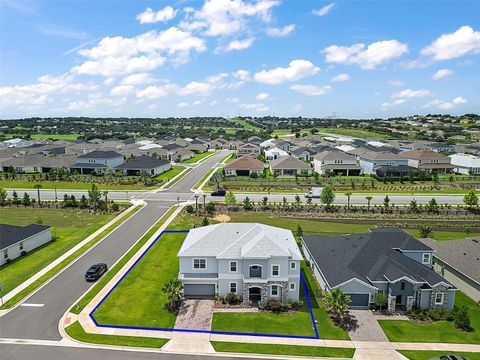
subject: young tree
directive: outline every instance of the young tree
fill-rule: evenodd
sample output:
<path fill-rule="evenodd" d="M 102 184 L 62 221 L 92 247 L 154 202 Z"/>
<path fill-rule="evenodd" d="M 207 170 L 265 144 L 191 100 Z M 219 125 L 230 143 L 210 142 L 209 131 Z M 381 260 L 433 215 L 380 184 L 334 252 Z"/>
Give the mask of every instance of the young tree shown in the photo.
<path fill-rule="evenodd" d="M 5 190 L 2 188 L 0 188 L 0 205 L 4 205 L 7 201 L 7 194 L 6 190 Z"/>
<path fill-rule="evenodd" d="M 295 196 L 295 206 L 297 206 L 298 207 L 301 203 L 301 199 L 299 195 L 297 193 Z"/>
<path fill-rule="evenodd" d="M 22 203 L 26 208 L 26 206 L 30 206 L 31 204 L 31 200 L 29 194 L 25 192 L 22 199 Z"/>
<path fill-rule="evenodd" d="M 418 208 L 418 204 L 416 200 L 417 199 L 412 199 L 409 206 L 411 212 L 414 213 L 418 213 L 419 209 Z"/>
<path fill-rule="evenodd" d="M 430 212 L 438 212 L 439 206 L 435 198 L 432 198 L 427 204 L 427 210 Z"/>
<path fill-rule="evenodd" d="M 146 187 L 148 184 L 148 180 L 149 182 L 150 177 L 149 173 L 145 170 L 141 170 L 139 176 L 140 174 L 140 179 L 144 184 Z"/>
<path fill-rule="evenodd" d="M 430 237 L 433 235 L 433 231 L 432 230 L 429 226 L 425 225 L 421 225 L 419 229 L 420 235 L 421 238 L 425 238 Z"/>
<path fill-rule="evenodd" d="M 303 231 L 302 227 L 298 224 L 297 226 L 296 233 L 298 237 L 302 237 L 303 235 Z"/>
<path fill-rule="evenodd" d="M 202 221 L 202 226 L 208 226 L 209 224 L 209 222 L 207 218 L 205 216 Z"/>
<path fill-rule="evenodd" d="M 78 203 L 74 195 L 71 195 L 70 198 L 70 205 L 73 209 L 74 208 L 78 206 Z"/>
<path fill-rule="evenodd" d="M 266 210 L 267 208 L 268 210 L 268 197 L 263 197 L 261 205 L 262 205 L 262 209 Z"/>
<path fill-rule="evenodd" d="M 18 206 L 20 202 L 17 192 L 14 190 L 12 194 L 12 203 L 16 205 L 18 208 Z"/>
<path fill-rule="evenodd" d="M 325 186 L 322 191 L 320 197 L 321 202 L 327 206 L 328 207 L 330 207 L 332 203 L 333 203 L 335 199 L 335 195 L 331 187 L 329 186 Z"/>
<path fill-rule="evenodd" d="M 36 190 L 37 188 L 37 201 L 40 207 L 42 207 L 41 199 L 40 194 L 40 190 L 42 187 L 42 185 L 40 184 L 36 184 L 33 186 Z"/>
<path fill-rule="evenodd" d="M 248 196 L 244 199 L 243 204 L 243 208 L 247 211 L 252 210 L 253 208 L 253 206 Z"/>
<path fill-rule="evenodd" d="M 88 191 L 89 201 L 92 205 L 93 203 L 93 211 L 96 212 L 98 204 L 101 198 L 102 193 L 101 192 L 96 185 L 97 184 L 92 184 L 91 189 Z"/>
<path fill-rule="evenodd" d="M 284 196 L 282 199 L 282 205 L 284 208 L 287 207 L 287 198 Z"/>
<path fill-rule="evenodd" d="M 214 213 L 216 210 L 216 206 L 214 202 L 208 202 L 205 207 L 206 212 L 210 214 Z"/>
<path fill-rule="evenodd" d="M 103 195 L 105 199 L 105 203 L 108 208 L 108 191 L 103 191 Z"/>
<path fill-rule="evenodd" d="M 112 211 L 114 212 L 118 212 L 120 208 L 119 204 L 115 202 L 112 202 L 111 207 Z"/>
<path fill-rule="evenodd" d="M 388 295 L 384 292 L 377 292 L 375 299 L 376 305 L 378 305 L 380 309 L 381 312 L 382 310 L 382 306 L 383 306 L 387 303 L 388 299 Z"/>
<path fill-rule="evenodd" d="M 306 200 L 306 203 L 309 205 L 311 205 L 313 200 L 312 197 L 308 197 Z"/>
<path fill-rule="evenodd" d="M 84 209 L 85 208 L 88 206 L 88 202 L 86 196 L 84 195 L 83 194 L 80 200 L 80 208 Z"/>
<path fill-rule="evenodd" d="M 464 195 L 464 199 L 463 200 L 465 204 L 469 206 L 470 209 L 474 208 L 473 207 L 478 205 L 478 195 L 477 195 L 475 190 L 473 189 L 471 189 L 468 193 Z"/>
<path fill-rule="evenodd" d="M 162 292 L 167 296 L 168 302 L 167 308 L 173 312 L 177 311 L 183 298 L 182 290 L 184 286 L 180 280 L 175 278 L 170 280 L 162 287 Z"/>
<path fill-rule="evenodd" d="M 349 296 L 344 293 L 344 292 L 337 288 L 325 293 L 324 298 L 326 309 L 338 319 L 340 324 L 343 324 L 343 319 L 344 315 L 348 308 L 348 306 L 351 301 Z"/>
<path fill-rule="evenodd" d="M 225 201 L 227 205 L 235 205 L 237 201 L 235 196 L 233 192 L 232 191 L 228 191 L 225 196 Z"/>
<path fill-rule="evenodd" d="M 347 191 L 345 194 L 346 197 L 347 195 L 347 208 L 350 209 L 350 200 L 352 193 L 352 191 Z"/>
<path fill-rule="evenodd" d="M 388 195 L 386 195 L 383 201 L 383 203 L 385 210 L 388 210 L 390 205 L 390 199 Z"/>
<path fill-rule="evenodd" d="M 367 208 L 368 212 L 370 210 L 370 206 L 372 198 L 372 196 L 366 196 L 365 198 L 367 201 Z"/>

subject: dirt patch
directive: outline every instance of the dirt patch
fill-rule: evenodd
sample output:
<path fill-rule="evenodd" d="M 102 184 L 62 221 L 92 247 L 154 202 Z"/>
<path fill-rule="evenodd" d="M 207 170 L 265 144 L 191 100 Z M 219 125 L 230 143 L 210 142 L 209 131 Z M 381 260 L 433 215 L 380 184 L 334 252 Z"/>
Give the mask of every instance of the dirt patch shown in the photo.
<path fill-rule="evenodd" d="M 231 220 L 230 216 L 229 216 L 225 214 L 219 214 L 215 216 L 214 219 L 219 222 L 223 223 L 228 222 Z"/>

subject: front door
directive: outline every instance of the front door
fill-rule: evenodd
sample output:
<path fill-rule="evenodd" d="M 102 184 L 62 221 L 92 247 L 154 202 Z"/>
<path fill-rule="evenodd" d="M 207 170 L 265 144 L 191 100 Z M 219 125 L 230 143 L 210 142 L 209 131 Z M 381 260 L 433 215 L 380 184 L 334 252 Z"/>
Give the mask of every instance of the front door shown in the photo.
<path fill-rule="evenodd" d="M 402 304 L 402 295 L 397 295 L 396 298 L 396 304 L 398 305 Z"/>
<path fill-rule="evenodd" d="M 261 302 L 261 288 L 259 287 L 251 287 L 249 290 L 249 300 L 253 303 L 258 303 L 260 300 Z"/>

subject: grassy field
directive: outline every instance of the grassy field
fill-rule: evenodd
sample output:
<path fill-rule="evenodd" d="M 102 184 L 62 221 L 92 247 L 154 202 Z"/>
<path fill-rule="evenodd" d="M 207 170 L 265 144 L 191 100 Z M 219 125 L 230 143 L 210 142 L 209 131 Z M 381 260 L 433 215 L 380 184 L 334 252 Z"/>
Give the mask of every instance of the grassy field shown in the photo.
<path fill-rule="evenodd" d="M 68 140 L 72 141 L 77 140 L 80 135 L 81 134 L 34 134 L 30 136 L 33 139 L 44 139 L 63 140 Z"/>
<path fill-rule="evenodd" d="M 155 181 L 156 180 L 160 182 L 168 181 L 175 177 L 176 176 L 184 170 L 185 170 L 185 168 L 180 166 L 174 166 L 169 170 L 155 177 Z"/>
<path fill-rule="evenodd" d="M 211 341 L 212 345 L 217 352 L 245 353 L 282 355 L 299 356 L 324 357 L 331 357 L 352 358 L 355 351 L 353 348 L 334 348 L 310 346 L 274 345 L 276 344 L 256 344 L 227 342 L 221 342 Z"/>
<path fill-rule="evenodd" d="M 63 189 L 82 190 L 86 190 L 90 189 L 92 183 L 88 182 L 81 182 L 51 181 L 20 181 L 0 180 L 0 188 L 19 189 L 33 189 L 35 184 L 41 184 L 43 189 Z M 156 187 L 148 187 L 133 185 L 124 185 L 106 184 L 96 183 L 96 184 L 100 190 L 136 190 L 151 189 Z M 20 197 L 23 194 L 19 194 Z"/>
<path fill-rule="evenodd" d="M 252 125 L 245 120 L 235 119 L 230 119 L 230 122 L 238 124 L 242 126 L 244 128 L 242 129 L 249 130 L 259 131 L 262 129 L 253 125 Z"/>
<path fill-rule="evenodd" d="M 66 333 L 71 337 L 79 341 L 89 343 L 111 345 L 137 347 L 160 348 L 169 340 L 165 339 L 146 337 L 138 337 L 128 336 L 110 335 L 94 334 L 86 333 L 78 321 L 76 321 L 65 329 Z"/>
<path fill-rule="evenodd" d="M 122 281 L 102 304 L 95 313 L 95 319 L 102 324 L 173 328 L 177 315 L 166 310 L 165 306 L 167 302 L 166 296 L 162 291 L 163 285 L 169 280 L 178 276 L 178 259 L 176 255 L 186 235 L 181 233 L 167 233 L 160 238 Z M 136 306 L 131 306 L 133 298 Z"/>
<path fill-rule="evenodd" d="M 455 306 L 460 308 L 464 305 L 468 307 L 472 326 L 475 331 L 469 332 L 459 331 L 453 324 L 453 322 L 445 321 L 437 321 L 426 324 L 421 324 L 406 320 L 382 320 L 378 322 L 391 342 L 424 342 L 447 343 L 457 343 L 480 344 L 480 305 L 472 300 L 462 293 L 457 290 L 455 300 Z"/>
<path fill-rule="evenodd" d="M 480 360 L 480 353 L 466 352 L 439 351 L 422 351 L 404 350 L 399 352 L 411 360 L 426 360 L 448 354 L 449 355 L 453 355 L 462 356 L 469 360 Z"/>
<path fill-rule="evenodd" d="M 0 218 L 2 223 L 18 225 L 26 225 L 37 222 L 40 218 L 44 224 L 53 226 L 52 231 L 52 235 L 57 235 L 58 239 L 43 246 L 31 252 L 26 256 L 18 258 L 7 265 L 0 267 L 0 278 L 3 283 L 4 293 L 7 293 L 20 284 L 98 229 L 114 217 L 114 215 L 96 214 L 92 214 L 87 211 L 81 210 L 49 209 L 15 207 L 13 208 L 0 208 Z"/>
<path fill-rule="evenodd" d="M 209 156 L 213 156 L 214 152 L 203 152 L 205 153 L 195 154 L 193 158 L 183 161 L 181 162 L 184 163 L 196 163 Z"/>

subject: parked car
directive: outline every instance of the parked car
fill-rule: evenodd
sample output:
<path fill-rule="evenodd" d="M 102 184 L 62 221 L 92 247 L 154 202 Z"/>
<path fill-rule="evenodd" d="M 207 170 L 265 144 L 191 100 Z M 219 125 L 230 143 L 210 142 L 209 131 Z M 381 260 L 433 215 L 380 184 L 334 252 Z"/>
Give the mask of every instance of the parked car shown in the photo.
<path fill-rule="evenodd" d="M 457 355 L 443 355 L 436 357 L 435 357 L 428 360 L 469 360 L 461 356 Z"/>
<path fill-rule="evenodd" d="M 85 277 L 86 281 L 95 281 L 99 279 L 108 269 L 107 264 L 103 263 L 98 263 L 100 264 L 95 264 L 90 267 L 85 274 Z"/>
<path fill-rule="evenodd" d="M 225 196 L 226 194 L 226 190 L 224 190 L 218 189 L 220 190 L 216 190 L 211 193 L 211 196 Z"/>

